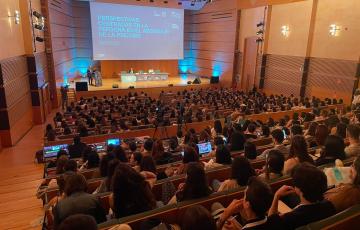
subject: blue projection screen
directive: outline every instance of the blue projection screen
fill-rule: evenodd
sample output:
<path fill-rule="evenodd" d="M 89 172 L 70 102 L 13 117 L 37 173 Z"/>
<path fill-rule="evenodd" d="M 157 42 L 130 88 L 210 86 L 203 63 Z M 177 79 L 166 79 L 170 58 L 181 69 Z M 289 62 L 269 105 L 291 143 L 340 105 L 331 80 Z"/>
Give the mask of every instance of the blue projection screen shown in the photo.
<path fill-rule="evenodd" d="M 117 4 L 90 2 L 91 16 L 93 51 L 94 60 L 153 60 L 176 59 L 183 59 L 184 15 L 184 10 L 180 9 L 151 7 Z"/>

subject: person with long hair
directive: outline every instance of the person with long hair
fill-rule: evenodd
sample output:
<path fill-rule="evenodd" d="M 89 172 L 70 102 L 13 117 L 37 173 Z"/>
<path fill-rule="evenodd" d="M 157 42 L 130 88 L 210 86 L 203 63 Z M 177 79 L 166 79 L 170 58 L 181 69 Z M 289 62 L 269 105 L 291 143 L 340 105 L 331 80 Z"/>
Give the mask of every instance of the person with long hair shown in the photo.
<path fill-rule="evenodd" d="M 352 183 L 348 184 L 342 184 L 338 187 L 328 190 L 325 194 L 325 199 L 329 200 L 335 207 L 337 211 L 338 212 L 342 211 L 354 205 L 359 204 L 360 204 L 360 157 L 357 157 L 354 161 L 351 167 L 351 172 L 350 177 L 352 181 Z"/>
<path fill-rule="evenodd" d="M 136 172 L 133 168 L 126 164 L 121 162 L 117 167 L 115 171 L 114 175 L 112 179 L 112 194 L 111 199 L 113 199 L 112 205 L 112 209 L 114 212 L 116 218 L 119 218 L 151 210 L 156 207 L 156 201 L 152 192 L 149 184 L 142 175 Z"/>
<path fill-rule="evenodd" d="M 285 176 L 290 174 L 292 169 L 298 164 L 303 162 L 307 162 L 311 164 L 314 164 L 314 160 L 312 158 L 308 153 L 308 148 L 307 143 L 303 135 L 295 135 L 291 140 L 289 155 L 287 159 L 284 164 L 284 172 Z"/>
<path fill-rule="evenodd" d="M 163 145 L 163 141 L 160 139 L 154 141 L 152 149 L 152 156 L 155 161 L 157 165 L 167 164 L 167 163 L 171 162 L 172 156 L 172 154 L 168 152 L 166 152 L 164 147 Z"/>
<path fill-rule="evenodd" d="M 228 149 L 225 145 L 219 145 L 221 146 L 217 146 L 217 148 L 215 152 L 215 159 L 212 159 L 205 163 L 205 169 L 207 170 L 213 168 L 219 167 L 225 165 L 231 165 L 232 160 L 230 151 Z"/>
<path fill-rule="evenodd" d="M 222 135 L 223 127 L 222 129 L 222 124 L 220 120 L 215 120 L 214 122 L 214 126 L 211 130 L 211 133 L 213 138 L 219 135 Z"/>
<path fill-rule="evenodd" d="M 149 183 L 151 187 L 153 187 L 157 179 L 157 174 L 156 167 L 154 159 L 150 156 L 144 156 L 141 161 L 140 164 L 140 173 Z"/>
<path fill-rule="evenodd" d="M 319 124 L 318 123 L 313 121 L 313 122 L 310 123 L 309 126 L 304 135 L 306 140 L 309 144 L 309 147 L 313 147 L 311 145 L 311 143 L 315 141 L 315 136 L 316 130 Z"/>
<path fill-rule="evenodd" d="M 247 184 L 249 178 L 253 176 L 256 176 L 256 173 L 247 158 L 240 156 L 233 159 L 231 169 L 231 175 L 230 179 L 226 180 L 222 183 L 221 184 L 217 191 L 219 192 L 229 190 L 243 186 Z"/>
<path fill-rule="evenodd" d="M 175 195 L 169 202 L 169 204 L 182 201 L 196 199 L 208 196 L 212 193 L 212 191 L 209 187 L 204 168 L 199 164 L 195 162 L 190 162 L 188 166 L 186 173 L 186 178 L 185 183 L 180 184 L 178 190 Z"/>
<path fill-rule="evenodd" d="M 108 162 L 106 176 L 104 180 L 103 179 L 99 187 L 95 190 L 94 194 L 108 192 L 112 190 L 111 185 L 112 178 L 114 174 L 115 170 L 117 166 L 120 162 L 116 157 L 115 159 L 113 159 Z"/>
<path fill-rule="evenodd" d="M 344 160 L 346 157 L 345 150 L 344 152 L 345 147 L 344 140 L 340 137 L 336 135 L 329 135 L 326 139 L 324 148 L 320 155 L 320 156 L 315 162 L 317 166 L 330 163 L 334 163 L 336 159 Z"/>
<path fill-rule="evenodd" d="M 186 173 L 187 167 L 188 169 L 188 164 L 192 162 L 195 162 L 203 166 L 203 162 L 199 162 L 200 157 L 197 151 L 193 147 L 189 146 L 185 146 L 183 152 L 183 157 L 182 164 L 179 165 L 176 169 L 174 173 L 177 175 L 183 174 Z"/>

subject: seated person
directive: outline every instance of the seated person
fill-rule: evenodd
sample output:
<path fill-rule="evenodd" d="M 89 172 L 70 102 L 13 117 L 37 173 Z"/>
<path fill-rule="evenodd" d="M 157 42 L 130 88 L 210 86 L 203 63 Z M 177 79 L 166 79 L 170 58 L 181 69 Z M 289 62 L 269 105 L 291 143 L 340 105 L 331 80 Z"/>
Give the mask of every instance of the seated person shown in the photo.
<path fill-rule="evenodd" d="M 358 156 L 360 156 L 360 139 L 359 141 L 360 133 L 360 129 L 359 125 L 350 124 L 352 125 L 348 125 L 346 131 L 346 135 L 348 138 L 350 145 L 345 148 L 345 152 L 347 157 Z"/>
<path fill-rule="evenodd" d="M 323 171 L 308 163 L 302 163 L 297 165 L 292 172 L 293 183 L 294 187 L 284 185 L 275 193 L 272 205 L 269 211 L 269 218 L 275 219 L 283 226 L 278 229 L 294 229 L 325 218 L 335 214 L 336 212 L 334 205 L 330 202 L 324 199 L 324 194 L 327 189 L 327 178 Z M 288 213 L 283 214 L 279 214 L 278 210 L 279 200 L 283 197 L 295 193 L 300 199 L 300 204 Z"/>
<path fill-rule="evenodd" d="M 256 145 L 252 142 L 247 141 L 246 143 L 245 141 L 244 150 L 244 154 L 247 159 L 252 160 L 256 159 L 257 155 Z"/>
<path fill-rule="evenodd" d="M 143 144 L 141 152 L 143 156 L 152 156 L 153 141 L 150 137 L 149 139 L 145 140 L 144 144 Z"/>
<path fill-rule="evenodd" d="M 179 165 L 174 172 L 175 175 L 180 175 L 186 173 L 188 166 L 189 163 L 194 162 L 198 163 L 199 165 L 204 166 L 203 162 L 200 162 L 199 158 L 200 158 L 198 153 L 194 148 L 190 146 L 186 146 L 185 148 L 184 146 L 184 154 L 182 162 L 183 163 Z M 171 173 L 167 175 L 171 177 Z"/>
<path fill-rule="evenodd" d="M 354 162 L 351 168 L 351 173 L 350 175 L 352 182 L 351 184 L 342 184 L 338 187 L 328 190 L 325 194 L 325 199 L 329 200 L 335 207 L 337 212 L 340 212 L 354 205 L 360 204 L 360 156 L 358 156 L 354 161 Z"/>
<path fill-rule="evenodd" d="M 73 140 L 73 144 L 68 146 L 69 154 L 70 158 L 79 158 L 81 157 L 83 152 L 86 147 L 86 144 L 81 142 L 81 140 L 79 136 L 75 136 Z"/>
<path fill-rule="evenodd" d="M 270 218 L 267 218 L 266 213 L 269 208 L 270 208 L 273 196 L 272 191 L 268 184 L 265 183 L 261 180 L 255 177 L 251 177 L 249 181 L 245 191 L 244 198 L 239 200 L 233 200 L 231 204 L 227 207 L 221 215 L 217 223 L 218 229 L 222 229 L 223 225 L 227 230 L 237 230 L 244 229 L 248 230 L 252 229 L 254 230 L 269 229 L 279 229 L 276 221 L 274 221 Z M 240 222 L 245 222 L 242 227 L 239 223 L 236 218 L 231 217 L 231 216 L 240 214 Z M 212 208 L 214 210 L 216 206 L 222 207 L 214 204 Z"/>
<path fill-rule="evenodd" d="M 256 124 L 252 123 L 250 123 L 247 128 L 247 130 L 246 130 L 244 135 L 246 139 L 257 139 L 256 129 L 256 127 L 257 129 Z"/>
<path fill-rule="evenodd" d="M 181 226 L 181 230 L 191 230 L 195 229 L 200 230 L 215 230 L 217 229 L 215 221 L 208 210 L 202 206 L 200 205 L 195 205 L 190 207 L 186 210 L 182 219 Z"/>
<path fill-rule="evenodd" d="M 268 149 L 258 156 L 258 158 L 263 159 L 264 159 L 271 150 L 278 150 L 282 153 L 283 153 L 286 158 L 287 154 L 288 156 L 289 150 L 283 143 L 284 139 L 284 134 L 282 130 L 280 129 L 274 129 L 271 133 L 272 138 L 275 146 L 271 149 Z"/>
<path fill-rule="evenodd" d="M 271 180 L 275 179 L 280 178 L 283 174 L 284 163 L 285 159 L 283 155 L 280 151 L 276 150 L 271 150 L 268 155 L 267 159 L 266 160 L 266 164 L 260 174 L 259 177 L 260 178 L 264 180 Z"/>
<path fill-rule="evenodd" d="M 192 162 L 188 164 L 188 168 L 186 172 L 186 178 L 185 183 L 180 184 L 176 193 L 174 197 L 170 200 L 168 204 L 173 204 L 177 202 L 188 200 L 196 199 L 209 196 L 212 192 L 212 191 L 209 187 L 205 173 L 204 169 L 200 164 L 195 162 Z"/>
<path fill-rule="evenodd" d="M 58 229 L 59 230 L 76 230 L 81 229 L 92 230 L 96 230 L 98 229 L 96 221 L 92 216 L 83 214 L 76 214 L 66 218 L 61 224 Z"/>
<path fill-rule="evenodd" d="M 317 166 L 325 164 L 334 163 L 336 159 L 344 160 L 346 158 L 345 151 L 344 153 L 345 146 L 344 142 L 342 138 L 336 135 L 330 135 L 326 138 L 325 145 L 323 151 L 321 151 L 320 156 L 315 162 Z"/>
<path fill-rule="evenodd" d="M 234 189 L 246 185 L 250 177 L 255 176 L 256 174 L 250 163 L 247 159 L 247 158 L 239 156 L 233 159 L 231 169 L 231 175 L 230 179 L 224 181 L 221 185 L 215 185 L 214 181 L 214 190 L 216 190 L 219 192 Z"/>
<path fill-rule="evenodd" d="M 307 162 L 311 164 L 314 164 L 314 160 L 312 158 L 308 153 L 308 148 L 307 143 L 303 135 L 296 135 L 292 137 L 288 159 L 286 161 L 284 165 L 284 174 L 286 175 L 290 175 L 292 169 L 298 164 L 303 162 Z"/>
<path fill-rule="evenodd" d="M 217 147 L 215 155 L 215 159 L 208 160 L 210 161 L 206 163 L 205 164 L 205 170 L 218 167 L 225 165 L 231 165 L 232 160 L 230 151 L 228 149 L 225 145 L 221 145 Z"/>
<path fill-rule="evenodd" d="M 125 163 L 120 162 L 118 165 L 113 176 L 112 183 L 112 194 L 110 197 L 110 205 L 113 211 L 116 218 L 119 218 L 151 210 L 156 207 L 156 201 L 149 184 L 141 174 L 137 172 L 131 167 Z"/>
<path fill-rule="evenodd" d="M 76 214 L 86 214 L 90 215 L 94 217 L 97 223 L 100 223 L 106 221 L 106 215 L 105 211 L 100 204 L 97 198 L 93 195 L 86 192 L 87 188 L 87 184 L 86 180 L 84 176 L 80 174 L 75 174 L 66 176 L 64 192 L 66 197 L 59 201 L 56 205 L 53 210 L 54 220 L 54 224 L 55 228 L 60 225 L 62 221 L 66 219 L 69 216 Z"/>

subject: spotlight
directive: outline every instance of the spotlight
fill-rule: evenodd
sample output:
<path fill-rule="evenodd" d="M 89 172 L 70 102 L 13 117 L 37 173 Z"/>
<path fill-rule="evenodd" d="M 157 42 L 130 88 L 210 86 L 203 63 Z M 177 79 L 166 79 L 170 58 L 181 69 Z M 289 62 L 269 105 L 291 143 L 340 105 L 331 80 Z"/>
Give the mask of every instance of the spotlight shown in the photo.
<path fill-rule="evenodd" d="M 38 18 L 41 18 L 42 16 L 39 12 L 35 11 L 33 11 L 33 15 Z"/>
<path fill-rule="evenodd" d="M 264 26 L 264 23 L 262 22 L 260 22 L 255 26 L 259 27 Z"/>
<path fill-rule="evenodd" d="M 34 39 L 39 42 L 44 42 L 44 38 L 38 37 L 38 36 Z"/>
<path fill-rule="evenodd" d="M 264 33 L 264 31 L 262 30 L 260 30 L 255 33 L 258 35 L 260 35 Z"/>

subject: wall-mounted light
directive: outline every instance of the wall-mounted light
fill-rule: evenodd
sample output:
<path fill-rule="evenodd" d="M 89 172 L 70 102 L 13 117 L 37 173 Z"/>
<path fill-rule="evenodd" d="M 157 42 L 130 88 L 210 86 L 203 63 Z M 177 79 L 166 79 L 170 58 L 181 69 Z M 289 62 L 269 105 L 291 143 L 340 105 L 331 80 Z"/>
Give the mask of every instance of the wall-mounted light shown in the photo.
<path fill-rule="evenodd" d="M 15 24 L 20 24 L 20 12 L 17 10 L 15 10 L 14 15 L 10 15 L 7 17 L 11 18 L 15 18 L 14 19 Z"/>
<path fill-rule="evenodd" d="M 329 30 L 329 34 L 332 36 L 338 36 L 340 32 L 340 28 L 339 26 L 335 24 L 331 24 L 329 28 L 330 28 Z"/>
<path fill-rule="evenodd" d="M 284 37 L 288 37 L 290 32 L 289 27 L 288 25 L 283 25 L 281 28 L 281 33 Z"/>

